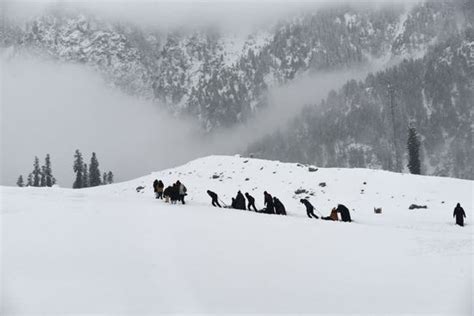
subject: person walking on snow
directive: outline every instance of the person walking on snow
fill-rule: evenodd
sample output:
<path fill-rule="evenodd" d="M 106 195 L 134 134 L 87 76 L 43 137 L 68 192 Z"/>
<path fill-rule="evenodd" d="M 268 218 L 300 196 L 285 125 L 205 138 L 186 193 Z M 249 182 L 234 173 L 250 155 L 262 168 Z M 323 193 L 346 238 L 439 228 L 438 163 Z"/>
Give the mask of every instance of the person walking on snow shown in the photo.
<path fill-rule="evenodd" d="M 309 218 L 313 218 L 313 217 L 317 219 L 319 218 L 318 216 L 314 214 L 314 208 L 312 204 L 306 199 L 300 199 L 300 203 L 304 204 L 306 208 L 307 215 Z"/>
<path fill-rule="evenodd" d="M 456 219 L 456 224 L 460 226 L 464 226 L 464 219 L 466 216 L 466 215 L 463 208 L 462 208 L 458 202 L 454 210 L 453 215 Z"/>
<path fill-rule="evenodd" d="M 157 197 L 155 198 L 159 199 L 163 199 L 164 184 L 163 183 L 160 179 L 157 183 L 156 190 L 156 192 L 155 190 Z"/>
<path fill-rule="evenodd" d="M 208 195 L 211 197 L 212 201 L 212 205 L 215 207 L 221 207 L 221 206 L 218 201 L 218 195 L 216 193 L 209 190 L 207 190 Z"/>
<path fill-rule="evenodd" d="M 250 212 L 251 208 L 252 206 L 253 208 L 253 209 L 256 213 L 257 211 L 257 210 L 255 206 L 255 199 L 247 192 L 246 191 L 245 195 L 248 201 L 248 209 Z"/>

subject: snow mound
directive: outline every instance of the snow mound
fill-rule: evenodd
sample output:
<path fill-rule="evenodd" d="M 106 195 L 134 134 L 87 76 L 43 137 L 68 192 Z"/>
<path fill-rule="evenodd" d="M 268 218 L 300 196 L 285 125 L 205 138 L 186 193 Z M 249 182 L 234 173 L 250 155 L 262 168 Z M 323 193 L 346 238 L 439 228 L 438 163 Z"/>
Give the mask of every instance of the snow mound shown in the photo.
<path fill-rule="evenodd" d="M 472 181 L 397 174 L 381 171 L 358 169 L 333 169 L 239 157 L 211 156 L 134 180 L 107 186 L 78 190 L 55 188 L 1 188 L 2 270 L 0 311 L 1 315 L 22 314 L 108 314 L 207 313 L 228 314 L 232 313 L 393 314 L 472 314 L 472 252 Z M 215 190 L 226 203 L 239 189 L 256 196 L 258 207 L 262 207 L 263 189 L 278 197 L 286 206 L 289 216 L 269 215 L 211 207 L 206 189 Z M 165 185 L 180 179 L 188 188 L 187 205 L 170 205 L 154 198 L 151 185 L 155 178 L 164 180 Z M 306 218 L 304 209 L 297 199 L 307 197 L 325 216 L 336 203 L 344 203 L 352 212 L 354 223 L 332 222 Z M 467 212 L 466 228 L 454 226 L 451 211 L 459 201 Z M 426 205 L 426 209 L 407 209 L 411 204 Z M 382 208 L 382 214 L 375 214 L 373 207 Z M 137 193 L 138 185 L 146 188 Z"/>

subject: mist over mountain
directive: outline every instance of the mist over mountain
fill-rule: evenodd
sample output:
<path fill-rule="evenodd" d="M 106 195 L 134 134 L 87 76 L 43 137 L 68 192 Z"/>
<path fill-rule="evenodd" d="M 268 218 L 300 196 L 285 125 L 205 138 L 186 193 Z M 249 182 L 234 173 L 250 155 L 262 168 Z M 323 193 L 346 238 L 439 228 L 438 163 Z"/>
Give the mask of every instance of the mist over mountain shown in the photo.
<path fill-rule="evenodd" d="M 107 84 L 135 97 L 152 102 L 175 117 L 195 120 L 209 137 L 230 130 L 237 130 L 256 117 L 272 109 L 275 103 L 268 92 L 293 83 L 302 78 L 367 66 L 382 61 L 381 70 L 405 59 L 413 60 L 367 78 L 361 83 L 349 82 L 341 91 L 331 93 L 323 105 L 318 98 L 307 104 L 318 104 L 306 110 L 296 121 L 281 124 L 279 133 L 261 140 L 249 139 L 249 150 L 264 157 L 293 161 L 298 160 L 328 166 L 370 167 L 394 170 L 393 149 L 389 143 L 390 137 L 386 111 L 387 101 L 385 87 L 389 84 L 395 85 L 400 112 L 399 146 L 404 147 L 404 129 L 412 120 L 424 138 L 425 173 L 472 178 L 468 155 L 470 127 L 467 123 L 472 107 L 472 8 L 472 1 L 425 1 L 417 4 L 351 5 L 338 3 L 305 10 L 291 10 L 268 23 L 235 31 L 210 25 L 195 27 L 175 26 L 166 28 L 150 23 L 141 24 L 127 20 L 117 21 L 90 10 L 51 8 L 19 22 L 5 14 L 0 29 L 0 42 L 5 60 L 21 56 L 31 56 L 88 66 L 102 76 Z M 369 107 L 378 115 L 366 125 L 367 117 L 359 113 L 358 117 L 348 104 L 364 108 Z M 299 115 L 300 107 L 295 106 L 292 112 L 292 101 L 285 101 L 286 114 L 290 119 Z M 364 159 L 347 158 L 353 146 Z M 384 130 L 381 138 L 362 137 L 358 134 L 378 134 Z M 281 97 L 285 100 L 299 99 L 300 93 Z M 343 120 L 346 131 L 332 133 L 339 126 Z M 321 91 L 324 96 L 330 91 Z"/>

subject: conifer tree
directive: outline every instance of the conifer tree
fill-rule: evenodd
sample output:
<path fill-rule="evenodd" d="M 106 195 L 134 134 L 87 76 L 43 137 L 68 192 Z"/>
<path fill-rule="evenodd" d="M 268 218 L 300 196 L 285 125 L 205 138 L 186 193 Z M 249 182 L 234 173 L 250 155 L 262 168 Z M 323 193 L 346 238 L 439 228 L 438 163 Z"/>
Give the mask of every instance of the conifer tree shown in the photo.
<path fill-rule="evenodd" d="M 34 163 L 34 168 L 32 174 L 33 177 L 32 182 L 33 182 L 32 185 L 36 187 L 39 187 L 41 183 L 41 172 L 39 164 L 39 160 L 37 156 L 35 156 Z"/>
<path fill-rule="evenodd" d="M 83 178 L 83 172 L 84 164 L 83 160 L 82 155 L 79 150 L 75 150 L 73 169 L 76 175 L 76 178 L 73 184 L 73 188 L 82 188 L 83 186 L 83 182 L 82 184 Z"/>
<path fill-rule="evenodd" d="M 45 186 L 50 187 L 54 185 L 55 183 L 55 179 L 52 174 L 51 161 L 50 156 L 48 153 L 45 158 L 44 175 L 45 173 Z"/>
<path fill-rule="evenodd" d="M 27 186 L 29 187 L 33 186 L 33 176 L 31 172 L 28 176 L 27 181 Z"/>
<path fill-rule="evenodd" d="M 107 174 L 108 173 L 104 172 L 102 178 L 102 185 L 104 185 L 108 184 L 107 181 Z"/>
<path fill-rule="evenodd" d="M 407 148 L 408 152 L 408 166 L 410 173 L 415 174 L 421 174 L 420 148 L 420 141 L 419 141 L 416 129 L 413 127 L 409 127 L 408 132 Z"/>
<path fill-rule="evenodd" d="M 107 182 L 108 184 L 112 184 L 114 181 L 114 177 L 112 172 L 110 170 L 107 175 Z"/>
<path fill-rule="evenodd" d="M 46 179 L 45 166 L 41 166 L 41 172 L 40 183 L 40 187 L 45 187 L 46 185 Z"/>
<path fill-rule="evenodd" d="M 84 164 L 83 169 L 83 175 L 82 184 L 84 188 L 90 186 L 90 175 L 88 171 L 88 167 L 87 164 Z"/>
<path fill-rule="evenodd" d="M 89 173 L 90 183 L 89 183 L 91 187 L 97 186 L 101 184 L 101 174 L 99 169 L 99 165 L 95 152 L 93 152 L 92 155 L 89 168 Z"/>
<path fill-rule="evenodd" d="M 24 187 L 24 182 L 23 177 L 21 174 L 18 178 L 17 182 L 16 183 L 18 187 Z"/>

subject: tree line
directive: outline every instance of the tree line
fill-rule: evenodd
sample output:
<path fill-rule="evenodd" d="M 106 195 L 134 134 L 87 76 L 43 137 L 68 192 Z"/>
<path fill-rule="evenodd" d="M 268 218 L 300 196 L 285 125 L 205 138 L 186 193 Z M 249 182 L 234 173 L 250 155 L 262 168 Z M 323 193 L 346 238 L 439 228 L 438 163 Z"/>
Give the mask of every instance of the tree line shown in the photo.
<path fill-rule="evenodd" d="M 73 183 L 73 188 L 75 189 L 110 184 L 114 183 L 114 174 L 110 171 L 101 174 L 99 167 L 99 163 L 95 152 L 92 153 L 89 165 L 84 162 L 82 154 L 79 150 L 75 150 L 73 168 L 75 175 L 75 179 Z M 22 175 L 20 175 L 17 180 L 17 186 L 22 187 L 51 187 L 56 184 L 56 180 L 52 173 L 51 158 L 49 154 L 46 155 L 44 165 L 40 167 L 39 158 L 35 156 L 33 164 L 33 171 L 28 174 L 26 184 Z"/>

